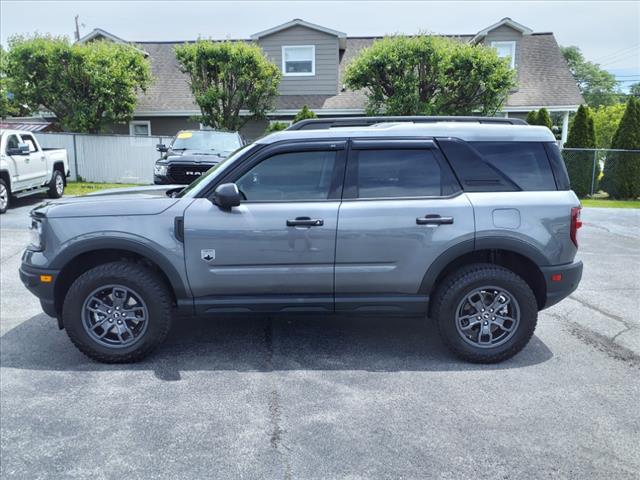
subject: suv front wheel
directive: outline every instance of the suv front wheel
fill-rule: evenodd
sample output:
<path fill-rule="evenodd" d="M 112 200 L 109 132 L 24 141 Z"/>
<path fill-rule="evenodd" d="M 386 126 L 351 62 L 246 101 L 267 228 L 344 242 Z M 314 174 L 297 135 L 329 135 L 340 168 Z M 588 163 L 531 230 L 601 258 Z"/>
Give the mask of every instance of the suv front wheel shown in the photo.
<path fill-rule="evenodd" d="M 107 363 L 122 363 L 139 361 L 165 340 L 171 324 L 172 302 L 171 295 L 161 278 L 152 270 L 142 265 L 128 262 L 114 262 L 97 266 L 80 275 L 72 284 L 64 301 L 62 317 L 67 334 L 78 349 L 95 360 Z"/>
<path fill-rule="evenodd" d="M 443 341 L 454 354 L 465 360 L 478 363 L 496 363 L 510 358 L 523 349 L 533 335 L 537 321 L 537 304 L 535 296 L 526 282 L 513 272 L 505 268 L 490 264 L 475 264 L 460 269 L 448 276 L 435 295 L 433 310 L 433 316 Z"/>

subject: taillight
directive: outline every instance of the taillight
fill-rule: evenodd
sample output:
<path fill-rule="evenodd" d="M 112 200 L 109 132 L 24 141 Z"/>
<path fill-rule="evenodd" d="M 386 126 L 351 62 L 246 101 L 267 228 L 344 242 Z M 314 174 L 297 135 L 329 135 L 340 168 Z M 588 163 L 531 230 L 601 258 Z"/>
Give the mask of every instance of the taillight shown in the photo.
<path fill-rule="evenodd" d="M 570 238 L 577 248 L 578 247 L 577 234 L 577 230 L 583 225 L 580 219 L 581 207 L 575 207 L 571 208 L 571 217 L 570 234 Z"/>

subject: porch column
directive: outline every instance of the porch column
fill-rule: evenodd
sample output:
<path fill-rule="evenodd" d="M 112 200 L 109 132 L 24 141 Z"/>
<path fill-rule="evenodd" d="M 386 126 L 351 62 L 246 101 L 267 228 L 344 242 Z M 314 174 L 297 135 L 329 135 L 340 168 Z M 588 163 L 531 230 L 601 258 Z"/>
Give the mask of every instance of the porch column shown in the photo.
<path fill-rule="evenodd" d="M 562 128 L 561 137 L 561 144 L 564 145 L 567 140 L 568 135 L 569 121 L 569 111 L 564 111 L 563 114 Z"/>

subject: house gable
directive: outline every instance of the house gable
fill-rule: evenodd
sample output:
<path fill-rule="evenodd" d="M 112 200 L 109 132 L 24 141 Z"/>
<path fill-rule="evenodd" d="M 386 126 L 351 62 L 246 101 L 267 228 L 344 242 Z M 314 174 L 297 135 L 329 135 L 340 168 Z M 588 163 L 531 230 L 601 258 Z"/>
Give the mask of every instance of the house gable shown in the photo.
<path fill-rule="evenodd" d="M 338 91 L 338 73 L 340 41 L 337 35 L 299 24 L 294 25 L 262 35 L 254 40 L 263 50 L 268 58 L 284 72 L 279 88 L 280 95 L 335 95 Z M 313 47 L 306 50 L 313 52 L 313 72 L 309 74 L 286 74 L 284 65 L 283 57 L 286 47 L 297 47 Z"/>

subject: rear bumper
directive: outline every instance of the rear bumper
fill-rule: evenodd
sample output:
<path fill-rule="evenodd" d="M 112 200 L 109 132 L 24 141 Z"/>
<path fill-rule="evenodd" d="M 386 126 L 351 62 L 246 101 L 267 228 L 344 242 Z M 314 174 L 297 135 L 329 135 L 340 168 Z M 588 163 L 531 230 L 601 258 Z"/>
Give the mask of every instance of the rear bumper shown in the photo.
<path fill-rule="evenodd" d="M 547 293 L 544 308 L 547 308 L 559 302 L 571 294 L 578 286 L 582 277 L 583 265 L 582 261 L 575 261 L 572 263 L 563 265 L 546 267 L 540 267 L 545 279 Z"/>
<path fill-rule="evenodd" d="M 57 316 L 55 305 L 54 287 L 59 271 L 57 270 L 52 270 L 36 268 L 23 263 L 19 269 L 19 273 L 21 281 L 29 291 L 39 298 L 43 311 L 52 318 Z M 52 281 L 47 283 L 41 281 L 41 275 L 52 276 Z"/>

